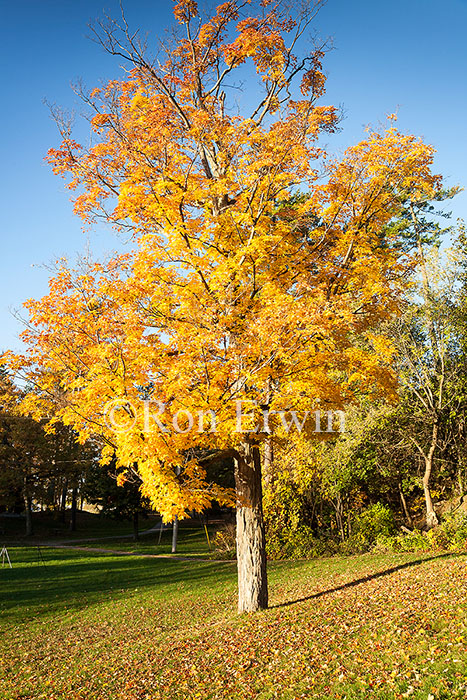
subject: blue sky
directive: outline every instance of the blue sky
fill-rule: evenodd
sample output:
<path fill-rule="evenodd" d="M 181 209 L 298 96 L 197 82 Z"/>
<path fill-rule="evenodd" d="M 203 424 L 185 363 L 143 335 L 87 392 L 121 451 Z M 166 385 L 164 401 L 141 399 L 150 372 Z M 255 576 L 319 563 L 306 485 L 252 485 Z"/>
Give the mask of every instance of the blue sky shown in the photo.
<path fill-rule="evenodd" d="M 1 50 L 3 108 L 0 112 L 2 216 L 1 220 L 0 349 L 20 349 L 21 324 L 11 315 L 11 308 L 19 309 L 27 297 L 39 297 L 47 292 L 48 271 L 43 266 L 64 255 L 72 259 L 88 245 L 97 257 L 120 246 L 112 231 L 101 227 L 84 234 L 80 222 L 74 215 L 63 180 L 53 175 L 43 159 L 48 148 L 59 144 L 58 132 L 42 99 L 80 112 L 69 82 L 81 77 L 89 88 L 121 73 L 119 63 L 89 39 L 88 21 L 101 17 L 104 10 L 116 17 L 119 13 L 118 1 L 112 0 L 17 0 L 16 4 L 4 2 Z M 346 116 L 341 134 L 329 140 L 329 146 L 339 150 L 363 137 L 365 125 L 383 122 L 388 113 L 399 112 L 398 128 L 422 136 L 437 149 L 436 170 L 445 176 L 447 185 L 467 185 L 467 41 L 467 0 L 445 0 L 442 5 L 434 0 L 394 0 L 390 2 L 329 0 L 316 21 L 316 31 L 323 37 L 331 36 L 335 47 L 324 60 L 328 79 L 326 103 L 342 105 Z M 158 36 L 171 22 L 172 0 L 126 0 L 126 12 L 130 25 Z M 467 193 L 461 193 L 452 203 L 453 216 L 467 218 Z"/>

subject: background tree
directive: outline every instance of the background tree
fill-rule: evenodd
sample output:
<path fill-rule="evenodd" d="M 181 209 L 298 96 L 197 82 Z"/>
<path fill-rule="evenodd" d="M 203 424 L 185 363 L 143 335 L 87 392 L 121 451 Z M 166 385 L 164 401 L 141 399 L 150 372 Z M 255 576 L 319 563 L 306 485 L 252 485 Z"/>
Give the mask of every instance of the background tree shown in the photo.
<path fill-rule="evenodd" d="M 447 253 L 443 262 L 435 248 L 429 259 L 424 252 L 421 261 L 421 279 L 419 301 L 413 303 L 399 322 L 397 330 L 397 344 L 402 383 L 408 395 L 405 401 L 413 407 L 412 420 L 415 430 L 409 431 L 410 439 L 423 459 L 424 471 L 422 481 L 426 510 L 426 524 L 429 529 L 438 524 L 438 518 L 435 511 L 430 487 L 435 457 L 449 433 L 458 396 L 457 387 L 460 377 L 456 351 L 457 343 L 453 312 L 459 268 L 456 259 L 449 266 Z"/>
<path fill-rule="evenodd" d="M 116 467 L 115 463 L 111 463 L 105 467 L 95 464 L 87 471 L 83 492 L 85 499 L 90 503 L 100 506 L 101 512 L 104 516 L 109 516 L 116 519 L 127 519 L 133 523 L 133 534 L 135 541 L 139 539 L 139 516 L 147 516 L 151 510 L 149 499 L 142 496 L 140 488 L 141 482 L 133 474 L 131 478 L 126 478 L 123 483 L 119 483 L 119 475 L 123 470 Z"/>
<path fill-rule="evenodd" d="M 26 535 L 33 535 L 33 502 L 52 509 L 64 519 L 66 503 L 70 490 L 72 495 L 71 529 L 75 528 L 76 514 L 76 502 L 78 485 L 88 466 L 96 458 L 96 452 L 91 445 L 79 445 L 75 431 L 57 422 L 52 433 L 46 430 L 47 419 L 35 420 L 30 416 L 21 414 L 20 407 L 28 393 L 17 389 L 3 368 L 0 376 L 0 503 L 9 508 L 16 506 L 19 500 L 24 502 L 24 508 L 26 515 Z"/>

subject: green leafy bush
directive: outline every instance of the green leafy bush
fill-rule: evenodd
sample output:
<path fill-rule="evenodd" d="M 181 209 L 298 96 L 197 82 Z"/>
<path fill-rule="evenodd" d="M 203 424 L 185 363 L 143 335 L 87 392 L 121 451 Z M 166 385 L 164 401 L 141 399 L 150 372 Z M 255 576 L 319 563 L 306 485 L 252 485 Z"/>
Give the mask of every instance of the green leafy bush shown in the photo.
<path fill-rule="evenodd" d="M 309 524 L 308 509 L 308 490 L 305 483 L 294 481 L 284 477 L 276 480 L 273 488 L 265 489 L 263 503 L 266 534 L 266 541 L 267 555 L 269 559 L 297 559 L 310 558 L 330 553 L 330 546 L 316 537 L 312 528 Z"/>
<path fill-rule="evenodd" d="M 337 548 L 332 541 L 324 541 L 319 539 L 314 536 L 312 528 L 306 525 L 301 525 L 295 528 L 288 527 L 280 532 L 276 530 L 268 535 L 266 542 L 267 553 L 268 559 L 307 559 L 320 556 L 328 555 L 336 552 Z"/>
<path fill-rule="evenodd" d="M 452 514 L 446 517 L 441 524 L 440 528 L 436 528 L 428 533 L 428 537 L 431 537 L 435 544 L 442 544 L 443 539 L 439 538 L 438 532 L 442 533 L 442 537 L 447 541 L 447 549 L 454 550 L 463 550 L 467 549 L 467 513 L 460 513 L 458 514 Z"/>
<path fill-rule="evenodd" d="M 406 534 L 402 534 L 392 537 L 384 536 L 378 537 L 374 550 L 385 552 L 406 552 L 451 551 L 467 550 L 467 515 L 465 514 L 447 516 L 439 526 L 425 533 L 418 530 Z"/>
<path fill-rule="evenodd" d="M 369 550 L 380 538 L 390 538 L 396 531 L 396 527 L 393 513 L 388 506 L 380 503 L 376 503 L 371 505 L 361 512 L 353 519 L 352 526 L 352 534 L 339 548 L 342 553 L 357 553 Z"/>
<path fill-rule="evenodd" d="M 413 532 L 405 534 L 400 534 L 396 536 L 388 536 L 382 535 L 378 537 L 373 551 L 384 552 L 405 552 L 426 551 L 430 551 L 430 544 L 428 539 L 424 533 L 418 530 L 414 530 Z"/>

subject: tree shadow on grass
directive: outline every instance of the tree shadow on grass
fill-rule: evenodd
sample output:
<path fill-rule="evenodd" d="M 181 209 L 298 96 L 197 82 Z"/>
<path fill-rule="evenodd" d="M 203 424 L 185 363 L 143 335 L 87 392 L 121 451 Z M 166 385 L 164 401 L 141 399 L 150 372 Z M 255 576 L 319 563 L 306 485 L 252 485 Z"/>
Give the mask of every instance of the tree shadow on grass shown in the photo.
<path fill-rule="evenodd" d="M 458 557 L 465 557 L 467 553 L 462 553 L 449 552 L 437 555 L 406 562 L 390 568 L 370 574 L 348 582 L 335 587 L 316 592 L 304 597 L 270 606 L 271 609 L 287 607 L 295 604 L 322 597 L 329 594 L 354 587 L 367 582 L 373 580 L 389 575 L 398 571 L 438 559 Z"/>

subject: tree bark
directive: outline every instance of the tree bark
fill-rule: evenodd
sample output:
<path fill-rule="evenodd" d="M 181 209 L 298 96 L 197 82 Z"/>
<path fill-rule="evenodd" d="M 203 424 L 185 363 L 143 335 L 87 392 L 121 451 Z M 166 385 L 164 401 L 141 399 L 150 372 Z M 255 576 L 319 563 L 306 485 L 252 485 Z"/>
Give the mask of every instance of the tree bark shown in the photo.
<path fill-rule="evenodd" d="M 433 424 L 431 445 L 427 455 L 425 457 L 425 472 L 422 480 L 426 507 L 426 525 L 429 530 L 435 527 L 440 523 L 435 512 L 431 495 L 430 484 L 430 480 L 433 464 L 434 453 L 437 446 L 438 436 L 438 423 L 436 420 Z"/>
<path fill-rule="evenodd" d="M 237 549 L 238 593 L 238 613 L 257 611 L 268 607 L 267 569 L 264 525 L 262 503 L 261 465 L 259 447 L 249 442 L 244 442 L 241 447 L 235 460 L 235 477 L 237 501 L 236 515 L 237 529 L 236 533 Z"/>
<path fill-rule="evenodd" d="M 433 504 L 429 484 L 429 475 L 431 472 L 431 464 L 430 466 L 427 459 L 425 470 L 425 475 L 423 479 L 423 486 L 425 499 L 426 509 L 426 525 L 429 530 L 437 526 L 439 523 Z"/>

